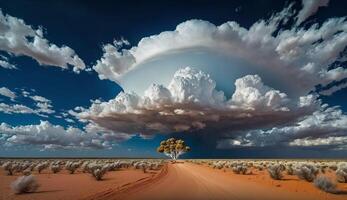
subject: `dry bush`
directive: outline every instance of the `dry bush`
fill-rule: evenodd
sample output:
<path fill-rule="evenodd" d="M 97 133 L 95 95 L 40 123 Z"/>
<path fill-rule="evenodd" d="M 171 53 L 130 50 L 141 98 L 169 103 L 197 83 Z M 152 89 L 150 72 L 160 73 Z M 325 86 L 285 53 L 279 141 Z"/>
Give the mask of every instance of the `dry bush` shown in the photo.
<path fill-rule="evenodd" d="M 34 176 L 30 175 L 28 176 L 22 176 L 16 179 L 11 185 L 12 190 L 17 194 L 32 192 L 35 192 L 38 188 L 39 186 Z"/>
<path fill-rule="evenodd" d="M 32 172 L 28 169 L 24 170 L 23 171 L 23 175 L 25 176 L 29 176 L 31 173 Z"/>
<path fill-rule="evenodd" d="M 329 167 L 331 170 L 336 171 L 338 168 L 336 164 L 331 164 Z"/>
<path fill-rule="evenodd" d="M 149 166 L 150 164 L 144 161 L 140 161 L 138 162 L 134 162 L 133 165 L 135 169 L 142 169 L 144 173 L 146 173 L 148 168 L 149 168 Z"/>
<path fill-rule="evenodd" d="M 244 165 L 235 165 L 237 166 L 232 167 L 232 171 L 236 174 L 247 174 L 248 167 Z"/>
<path fill-rule="evenodd" d="M 95 163 L 90 163 L 87 168 L 88 172 L 92 174 L 93 176 L 97 181 L 102 180 L 102 178 L 110 168 L 110 165 L 108 164 L 101 164 L 103 163 L 98 164 L 94 162 Z"/>
<path fill-rule="evenodd" d="M 160 165 L 158 164 L 160 163 L 151 163 L 149 168 L 151 169 L 149 170 L 158 170 Z"/>
<path fill-rule="evenodd" d="M 338 166 L 337 170 L 336 171 L 336 175 L 337 181 L 343 183 L 347 183 L 347 164 L 345 161 L 344 163 L 340 163 Z"/>
<path fill-rule="evenodd" d="M 292 164 L 288 164 L 286 167 L 286 171 L 288 175 L 293 175 L 294 174 L 294 170 Z"/>
<path fill-rule="evenodd" d="M 81 169 L 83 173 L 89 172 L 89 167 L 87 166 L 91 163 L 87 162 L 85 162 L 81 165 Z"/>
<path fill-rule="evenodd" d="M 336 185 L 332 180 L 325 176 L 318 176 L 314 181 L 313 183 L 315 187 L 316 186 L 319 189 L 326 192 L 331 193 L 335 193 L 336 191 Z"/>
<path fill-rule="evenodd" d="M 286 170 L 285 169 L 285 166 L 281 164 L 274 164 L 276 165 L 272 165 L 267 168 L 268 171 L 271 178 L 277 180 L 281 180 L 283 177 L 282 171 Z"/>
<path fill-rule="evenodd" d="M 44 163 L 39 163 L 36 167 L 36 168 L 38 172 L 38 173 L 42 173 L 40 172 L 48 167 L 48 163 L 46 162 L 42 162 Z"/>
<path fill-rule="evenodd" d="M 61 170 L 61 168 L 59 164 L 51 164 L 50 168 L 51 170 L 54 174 L 57 173 Z"/>
<path fill-rule="evenodd" d="M 312 182 L 316 177 L 319 172 L 319 169 L 313 165 L 311 164 L 302 164 L 296 168 L 295 173 L 299 178 L 305 180 L 309 182 Z"/>
<path fill-rule="evenodd" d="M 102 180 L 102 178 L 106 173 L 106 168 L 102 168 L 100 169 L 95 169 L 92 174 L 93 176 L 97 181 Z"/>
<path fill-rule="evenodd" d="M 224 161 L 216 161 L 218 162 L 213 162 L 212 165 L 213 168 L 216 169 L 222 169 L 224 167 L 225 163 Z"/>
<path fill-rule="evenodd" d="M 13 173 L 12 163 L 8 161 L 6 162 L 2 165 L 2 167 L 6 172 L 7 170 L 7 175 L 13 175 L 14 171 Z"/>
<path fill-rule="evenodd" d="M 68 161 L 65 166 L 65 169 L 69 171 L 70 173 L 71 174 L 72 174 L 77 170 L 80 165 L 80 163 L 78 162 L 74 162 Z"/>

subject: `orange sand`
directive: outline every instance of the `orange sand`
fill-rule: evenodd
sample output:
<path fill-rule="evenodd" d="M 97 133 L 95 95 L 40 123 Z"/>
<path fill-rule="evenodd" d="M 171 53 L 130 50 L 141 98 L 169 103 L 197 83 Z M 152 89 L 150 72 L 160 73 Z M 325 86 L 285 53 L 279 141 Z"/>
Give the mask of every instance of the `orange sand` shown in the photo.
<path fill-rule="evenodd" d="M 321 191 L 314 187 L 313 184 L 299 179 L 295 176 L 290 176 L 286 175 L 283 180 L 276 181 L 269 178 L 266 170 L 260 171 L 253 169 L 251 175 L 238 175 L 233 173 L 230 169 L 224 170 L 213 169 L 203 165 L 182 162 L 182 163 L 169 164 L 160 171 L 154 172 L 144 173 L 140 170 L 124 170 L 106 173 L 104 181 L 96 181 L 88 174 L 79 173 L 71 175 L 64 171 L 57 174 L 52 174 L 47 171 L 39 175 L 35 174 L 38 181 L 41 186 L 38 192 L 29 194 L 20 195 L 16 195 L 11 192 L 9 185 L 17 176 L 5 176 L 3 171 L 0 171 L 0 199 L 5 200 L 15 200 L 19 199 L 24 200 L 30 199 L 34 200 L 54 200 L 61 199 L 72 200 L 76 199 L 91 200 L 112 200 L 116 199 L 123 200 L 166 200 L 170 199 L 181 200 L 179 199 L 188 200 L 223 199 L 234 200 L 300 200 L 347 200 L 347 184 L 338 184 L 340 194 L 329 194 Z"/>
<path fill-rule="evenodd" d="M 17 178 L 19 174 L 15 176 L 6 176 L 4 171 L 0 170 L 0 200 L 73 200 L 85 198 L 102 191 L 117 188 L 129 183 L 138 181 L 153 176 L 153 172 L 144 173 L 140 170 L 128 169 L 130 170 L 124 170 L 109 172 L 105 175 L 101 181 L 96 181 L 90 174 L 78 172 L 74 174 L 70 174 L 66 171 L 62 171 L 56 174 L 52 174 L 48 169 L 39 174 L 35 173 L 33 174 L 36 178 L 40 186 L 37 192 L 17 195 L 11 191 L 10 184 Z"/>
<path fill-rule="evenodd" d="M 316 188 L 310 183 L 300 180 L 294 176 L 286 176 L 284 180 L 275 181 L 271 179 L 265 170 L 260 172 L 253 170 L 253 175 L 238 175 L 233 173 L 230 169 L 224 170 L 213 169 L 206 166 L 198 165 L 190 163 L 177 163 L 169 166 L 168 175 L 152 186 L 145 188 L 141 191 L 126 197 L 114 198 L 115 199 L 150 200 L 169 199 L 200 200 L 209 199 L 262 200 L 324 200 L 347 199 L 347 184 L 339 184 L 340 194 L 328 194 L 321 191 Z"/>

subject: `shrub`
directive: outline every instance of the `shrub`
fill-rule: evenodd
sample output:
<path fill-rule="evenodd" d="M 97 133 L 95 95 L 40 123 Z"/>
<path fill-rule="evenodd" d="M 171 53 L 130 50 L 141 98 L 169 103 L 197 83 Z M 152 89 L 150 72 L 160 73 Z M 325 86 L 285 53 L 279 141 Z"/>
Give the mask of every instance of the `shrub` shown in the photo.
<path fill-rule="evenodd" d="M 36 168 L 38 172 L 38 173 L 42 173 L 40 172 L 48 167 L 48 163 L 46 162 L 45 162 L 38 164 L 36 167 Z"/>
<path fill-rule="evenodd" d="M 257 165 L 256 168 L 257 169 L 260 171 L 263 171 L 264 167 L 261 165 Z"/>
<path fill-rule="evenodd" d="M 87 162 L 84 162 L 81 167 L 83 173 L 85 173 L 89 171 L 89 167 L 87 166 L 91 163 Z"/>
<path fill-rule="evenodd" d="M 282 171 L 286 170 L 285 169 L 284 165 L 280 164 L 274 164 L 276 165 L 272 165 L 267 168 L 268 171 L 271 178 L 277 180 L 281 180 L 283 177 Z"/>
<path fill-rule="evenodd" d="M 142 169 L 145 174 L 147 169 L 148 168 L 150 167 L 149 164 L 144 161 L 141 161 L 133 163 L 134 168 L 137 169 Z"/>
<path fill-rule="evenodd" d="M 93 171 L 92 175 L 94 176 L 97 181 L 101 180 L 104 175 L 106 172 L 106 170 L 98 169 L 97 169 Z"/>
<path fill-rule="evenodd" d="M 305 180 L 309 182 L 312 182 L 316 177 L 319 171 L 320 170 L 313 165 L 309 164 L 302 164 L 301 166 L 297 167 L 296 171 L 295 169 L 295 174 L 301 179 Z"/>
<path fill-rule="evenodd" d="M 159 163 L 151 163 L 150 165 L 150 169 L 153 170 L 158 170 L 159 168 Z"/>
<path fill-rule="evenodd" d="M 61 169 L 60 165 L 58 164 L 52 164 L 50 167 L 51 170 L 54 174 L 60 171 Z"/>
<path fill-rule="evenodd" d="M 2 166 L 2 168 L 6 171 L 7 171 L 8 176 L 9 175 L 13 175 L 13 172 L 12 163 L 8 161 L 9 162 L 5 162 Z"/>
<path fill-rule="evenodd" d="M 33 171 L 36 165 L 33 163 L 28 167 L 28 170 Z"/>
<path fill-rule="evenodd" d="M 290 165 L 287 165 L 286 170 L 287 174 L 289 175 L 293 175 L 294 174 L 294 170 L 292 164 L 288 164 Z"/>
<path fill-rule="evenodd" d="M 246 174 L 248 169 L 247 166 L 243 165 L 237 165 L 233 167 L 232 166 L 232 171 L 237 174 Z"/>
<path fill-rule="evenodd" d="M 67 170 L 71 173 L 69 174 L 72 174 L 76 171 L 80 164 L 81 163 L 74 162 L 70 162 L 70 161 L 66 163 L 65 168 Z"/>
<path fill-rule="evenodd" d="M 16 193 L 18 194 L 22 193 L 35 192 L 39 186 L 34 176 L 30 175 L 28 176 L 22 176 L 15 180 L 11 185 L 12 190 Z"/>
<path fill-rule="evenodd" d="M 24 174 L 25 173 L 28 171 L 31 171 L 27 169 L 30 167 L 30 163 L 28 161 L 24 161 L 26 162 L 20 163 L 19 164 L 16 171 L 21 172 Z"/>
<path fill-rule="evenodd" d="M 326 172 L 326 167 L 325 166 L 321 166 L 320 169 L 320 170 L 324 175 Z"/>
<path fill-rule="evenodd" d="M 215 162 L 212 164 L 214 169 L 222 169 L 223 168 L 225 163 L 222 161 L 219 161 Z"/>
<path fill-rule="evenodd" d="M 338 165 L 338 169 L 336 171 L 336 175 L 337 181 L 343 183 L 347 183 L 347 163 L 341 163 Z"/>
<path fill-rule="evenodd" d="M 24 170 L 23 171 L 23 175 L 25 176 L 29 176 L 31 173 L 32 172 L 28 169 Z"/>
<path fill-rule="evenodd" d="M 319 189 L 323 191 L 331 193 L 335 193 L 336 191 L 336 184 L 331 181 L 332 180 L 325 176 L 318 176 L 314 181 L 313 183 L 315 187 L 316 186 Z"/>
<path fill-rule="evenodd" d="M 338 167 L 336 166 L 338 165 L 333 164 L 328 167 L 332 170 L 335 171 L 336 171 Z"/>

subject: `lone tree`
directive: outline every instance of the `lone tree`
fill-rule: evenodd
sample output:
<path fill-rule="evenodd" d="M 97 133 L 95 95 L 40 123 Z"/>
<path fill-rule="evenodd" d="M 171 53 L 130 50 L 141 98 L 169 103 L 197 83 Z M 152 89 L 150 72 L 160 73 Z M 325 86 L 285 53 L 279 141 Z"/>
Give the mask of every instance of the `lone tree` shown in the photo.
<path fill-rule="evenodd" d="M 157 150 L 159 153 L 163 153 L 167 156 L 171 157 L 172 160 L 176 160 L 178 157 L 186 152 L 190 151 L 190 147 L 186 145 L 184 141 L 179 139 L 171 138 L 161 142 L 160 145 L 157 149 Z"/>

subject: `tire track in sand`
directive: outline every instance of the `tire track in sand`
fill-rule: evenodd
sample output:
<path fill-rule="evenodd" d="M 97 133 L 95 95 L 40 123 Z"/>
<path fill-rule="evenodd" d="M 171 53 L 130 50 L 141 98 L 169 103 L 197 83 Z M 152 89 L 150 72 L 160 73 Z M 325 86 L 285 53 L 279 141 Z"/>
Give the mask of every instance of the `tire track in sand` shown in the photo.
<path fill-rule="evenodd" d="M 154 184 L 161 179 L 165 177 L 168 173 L 168 164 L 164 164 L 164 165 L 160 171 L 160 172 L 149 177 L 139 179 L 133 182 L 127 183 L 122 185 L 115 188 L 111 188 L 80 199 L 81 200 L 113 200 L 124 199 L 128 194 L 136 192 L 144 189 Z"/>

